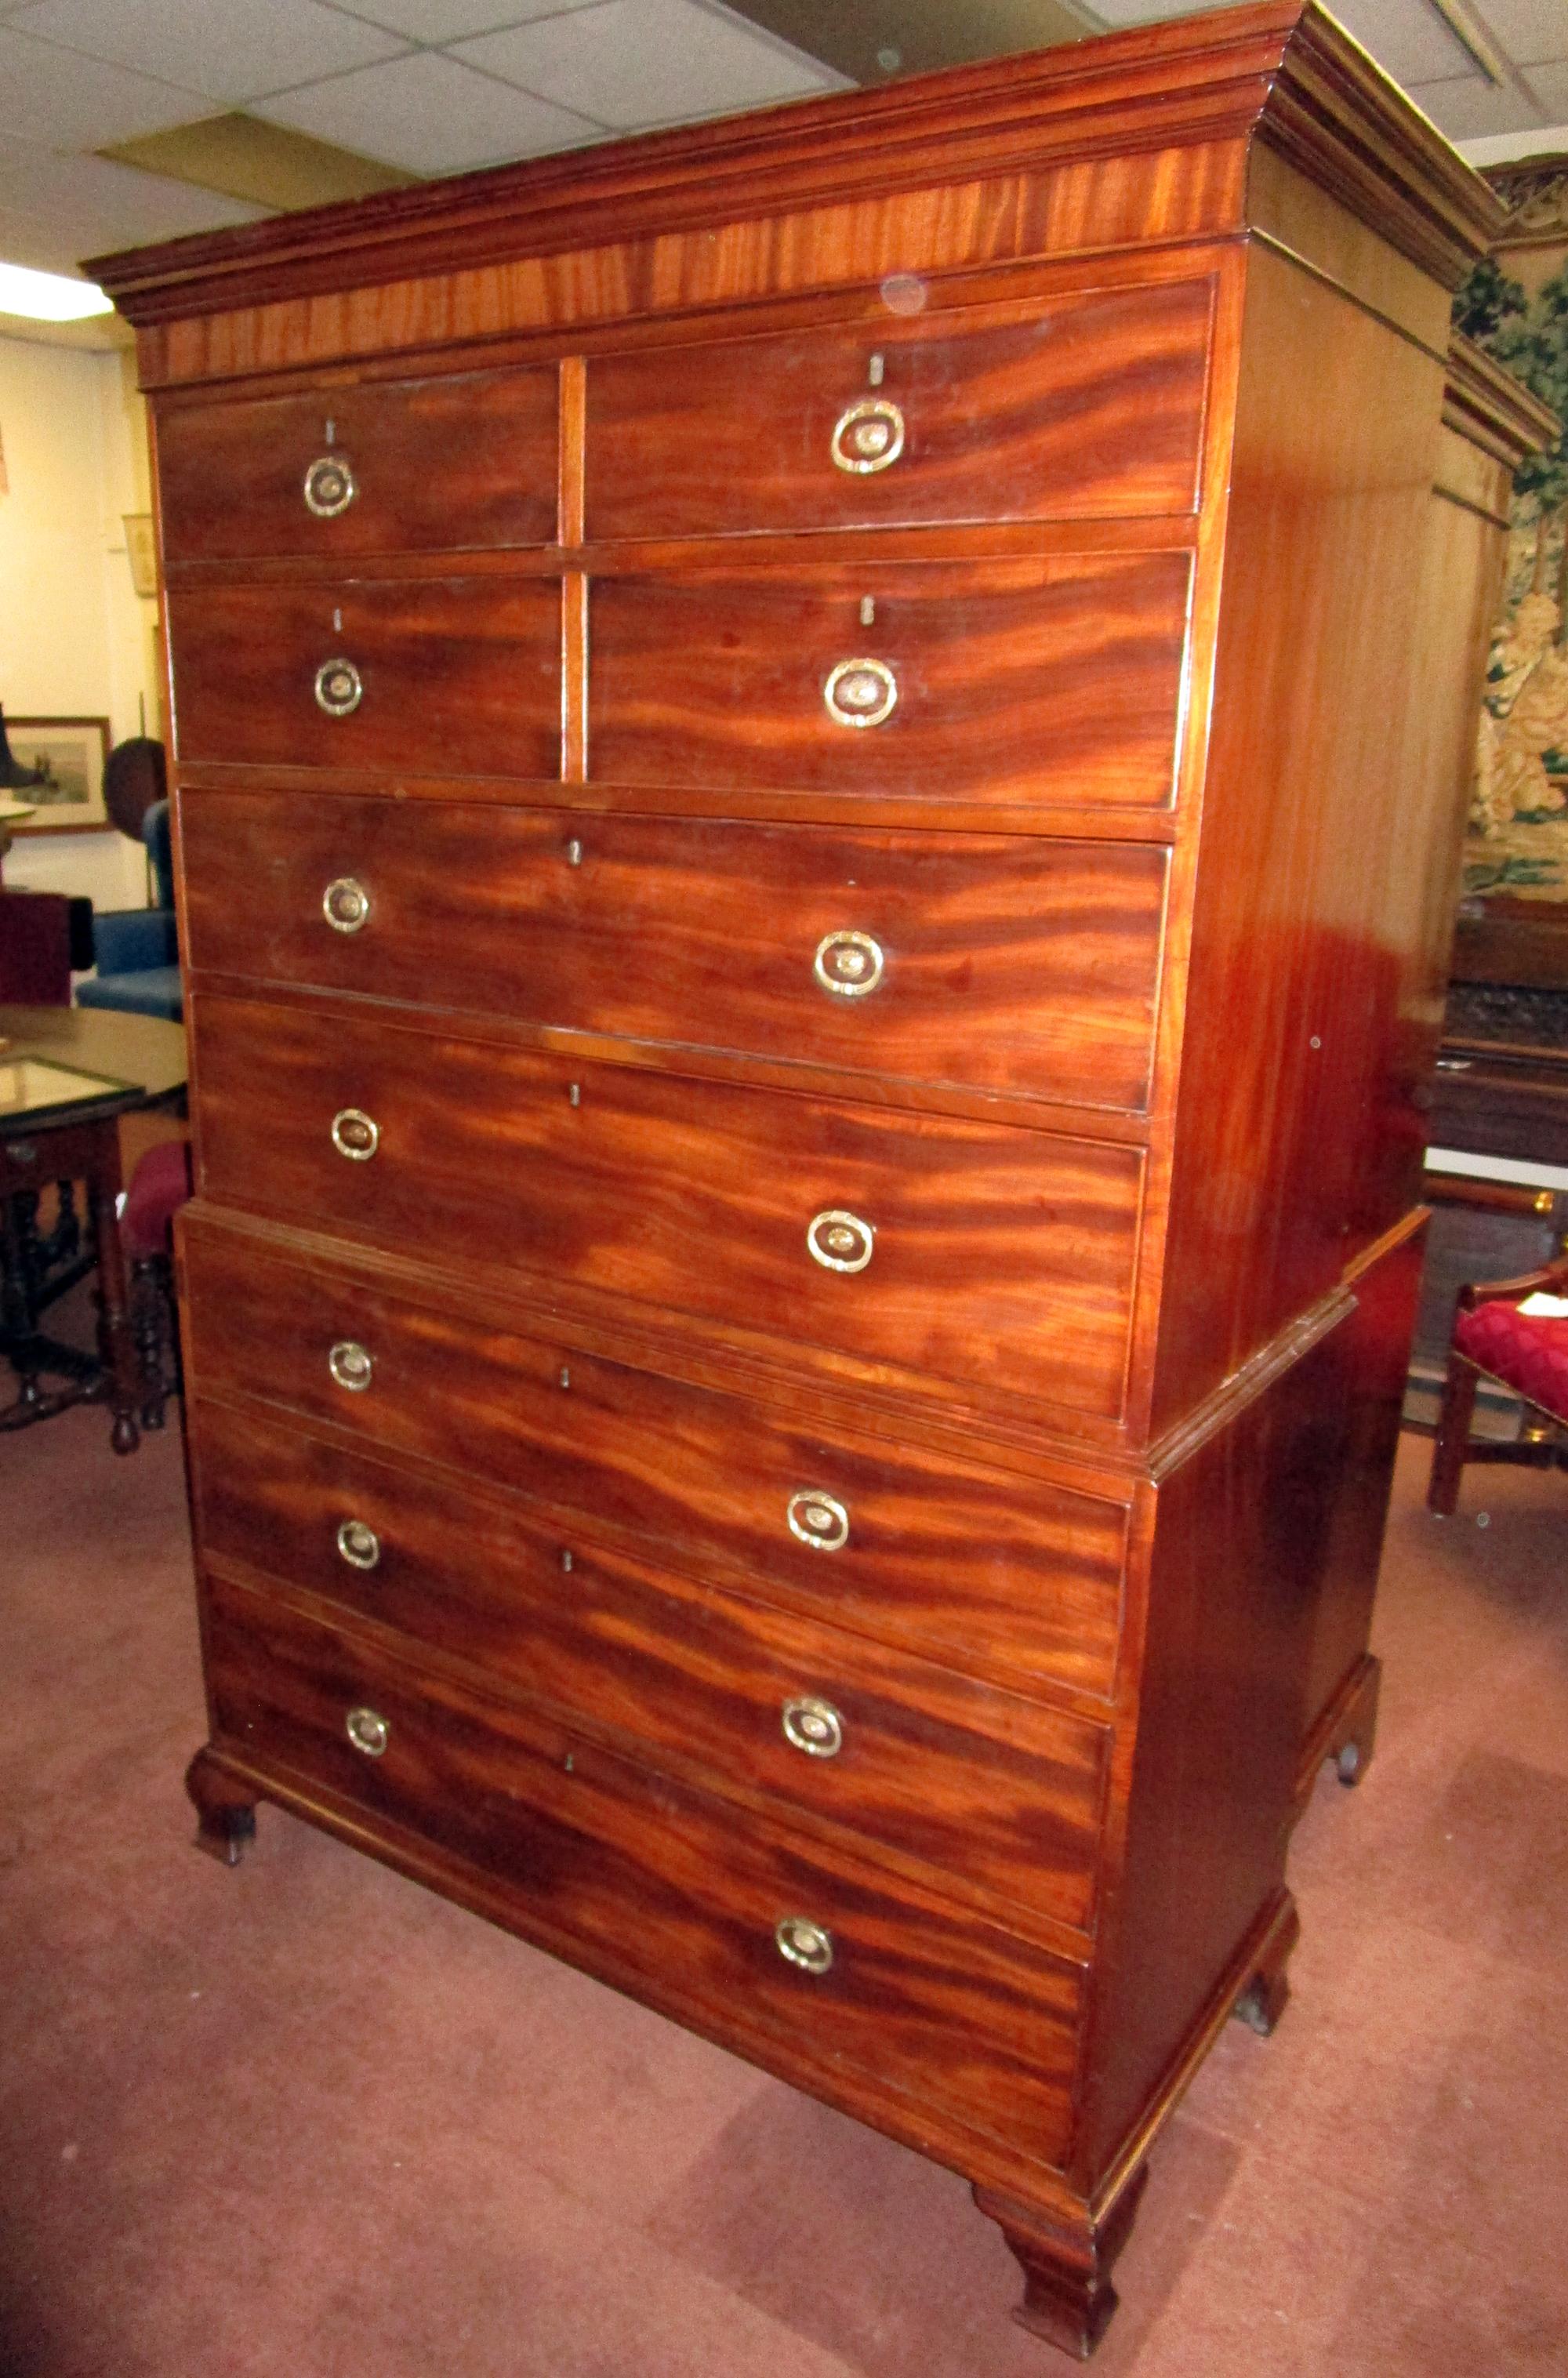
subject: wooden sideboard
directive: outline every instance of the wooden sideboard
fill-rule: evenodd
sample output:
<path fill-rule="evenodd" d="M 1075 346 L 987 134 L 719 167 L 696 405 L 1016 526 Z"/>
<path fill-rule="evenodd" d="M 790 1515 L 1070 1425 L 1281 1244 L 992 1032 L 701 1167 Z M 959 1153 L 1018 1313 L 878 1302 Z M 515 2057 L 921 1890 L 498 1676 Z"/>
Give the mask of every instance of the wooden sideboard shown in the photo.
<path fill-rule="evenodd" d="M 1444 401 L 1449 294 L 1501 218 L 1493 198 L 1324 15 L 1270 4 L 371 199 L 92 266 L 134 324 L 156 422 L 199 1182 L 180 1243 L 210 1735 L 190 1774 L 206 1845 L 235 1857 L 264 1798 L 306 1818 L 964 2173 L 1023 2265 L 1025 2324 L 1080 2353 L 1099 2335 L 1153 2139 L 1231 2011 L 1272 2024 L 1297 1923 L 1284 1872 L 1303 1741 L 1335 1696 L 1318 1621 L 1338 1562 L 1375 1560 L 1392 1444 L 1356 1434 L 1404 1351 L 1439 953 L 1458 814 L 1424 778 L 1413 682 Z"/>

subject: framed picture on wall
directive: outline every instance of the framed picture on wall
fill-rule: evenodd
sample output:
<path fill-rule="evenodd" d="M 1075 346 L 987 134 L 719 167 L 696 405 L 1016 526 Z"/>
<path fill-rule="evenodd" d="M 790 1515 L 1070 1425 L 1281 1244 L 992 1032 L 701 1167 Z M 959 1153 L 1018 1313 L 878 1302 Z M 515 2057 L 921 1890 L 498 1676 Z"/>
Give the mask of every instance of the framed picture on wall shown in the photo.
<path fill-rule="evenodd" d="M 111 823 L 104 802 L 104 773 L 110 747 L 110 724 L 106 718 L 6 717 L 13 759 L 23 768 L 38 772 L 39 781 L 16 789 L 18 798 L 31 805 L 33 815 L 11 829 L 18 835 L 107 830 Z"/>

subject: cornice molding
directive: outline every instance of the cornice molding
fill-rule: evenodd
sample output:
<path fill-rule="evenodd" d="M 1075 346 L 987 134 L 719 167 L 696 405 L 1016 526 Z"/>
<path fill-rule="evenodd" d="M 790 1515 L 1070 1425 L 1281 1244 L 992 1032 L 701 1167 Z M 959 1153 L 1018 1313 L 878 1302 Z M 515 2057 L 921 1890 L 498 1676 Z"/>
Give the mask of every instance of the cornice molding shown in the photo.
<path fill-rule="evenodd" d="M 1077 43 L 464 176 L 92 260 L 84 268 L 137 326 L 615 243 L 632 234 L 691 232 L 848 199 L 1215 141 L 1263 138 L 1438 279 L 1453 286 L 1496 234 L 1503 211 L 1490 190 L 1340 28 L 1310 0 L 1262 0 L 1260 5 L 1158 24 Z M 1243 233 L 1245 219 L 1215 221 L 1215 234 Z"/>
<path fill-rule="evenodd" d="M 1555 412 L 1530 391 L 1519 378 L 1473 342 L 1456 331 L 1450 342 L 1442 417 L 1448 426 L 1514 471 L 1530 455 L 1554 443 L 1562 427 Z"/>

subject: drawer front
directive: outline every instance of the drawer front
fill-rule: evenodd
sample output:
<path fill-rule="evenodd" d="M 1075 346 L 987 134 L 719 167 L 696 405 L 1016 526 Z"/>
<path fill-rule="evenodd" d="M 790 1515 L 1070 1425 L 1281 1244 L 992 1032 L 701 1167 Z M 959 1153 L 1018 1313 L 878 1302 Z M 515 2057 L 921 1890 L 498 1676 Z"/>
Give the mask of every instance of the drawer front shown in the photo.
<path fill-rule="evenodd" d="M 598 578 L 590 591 L 589 777 L 606 784 L 708 789 L 748 788 L 1019 807 L 1047 802 L 1167 805 L 1173 795 L 1191 570 L 1184 553 L 1123 558 L 940 563 L 868 561 L 850 570 L 786 566 L 764 573 Z"/>
<path fill-rule="evenodd" d="M 355 556 L 402 550 L 534 546 L 555 539 L 557 511 L 557 373 L 552 369 L 520 369 L 329 388 L 302 395 L 163 407 L 156 427 L 165 556 L 170 562 L 288 554 Z"/>
<path fill-rule="evenodd" d="M 197 1512 L 206 1555 L 245 1562 L 479 1666 L 572 1719 L 596 1721 L 702 1771 L 716 1785 L 763 1792 L 962 1880 L 960 1890 L 1027 1904 L 1083 1929 L 1091 1925 L 1107 1730 L 829 1627 L 804 1623 L 572 1540 L 517 1507 L 322 1442 L 252 1411 L 203 1403 L 195 1413 Z"/>
<path fill-rule="evenodd" d="M 343 798 L 305 804 L 293 795 L 186 793 L 180 806 L 188 958 L 195 967 L 660 1041 L 724 1046 L 752 1055 L 1137 1109 L 1147 1095 L 1164 903 L 1167 855 L 1132 846 L 591 816 L 474 805 Z"/>
<path fill-rule="evenodd" d="M 747 1589 L 810 1617 L 825 1617 L 937 1660 L 987 1663 L 1025 1687 L 1056 1682 L 1109 1698 L 1115 1680 L 1127 1522 L 1121 1507 L 908 1448 L 813 1433 L 743 1401 L 444 1314 L 260 1252 L 196 1209 L 186 1216 L 183 1241 L 188 1378 L 194 1392 L 256 1395 L 308 1421 L 353 1432 L 367 1451 L 414 1455 L 463 1469 L 546 1506 L 566 1531 L 609 1530 L 686 1572 L 745 1580 Z M 332 1374 L 333 1348 L 361 1348 L 370 1363 L 364 1383 L 343 1386 Z M 831 1514 L 825 1530 L 806 1523 L 806 1499 Z"/>
<path fill-rule="evenodd" d="M 478 1698 L 347 1631 L 315 1624 L 247 1592 L 213 1589 L 206 1644 L 218 1739 L 282 1777 L 317 1784 L 461 1861 L 504 1887 L 521 1929 L 647 1983 L 664 2002 L 708 2014 L 726 2038 L 749 2031 L 798 2044 L 830 2067 L 859 2069 L 903 2094 L 945 2105 L 966 2122 L 1051 2161 L 1064 2150 L 1082 1987 L 1079 1969 L 910 1884 L 898 1885 L 778 1830 L 739 1820 L 733 1807 L 646 1772 L 519 1709 Z M 779 1927 L 807 1923 L 826 1933 L 832 1965 L 819 1974 L 787 1961 L 778 1946 Z M 346 1730 L 353 1711 L 373 1712 L 387 1728 L 379 1756 L 356 1751 Z"/>
<path fill-rule="evenodd" d="M 547 1284 L 563 1282 L 770 1334 L 788 1343 L 1114 1417 L 1121 1408 L 1141 1187 L 1140 1153 L 1013 1127 L 832 1103 L 608 1065 L 592 1065 L 337 1015 L 207 996 L 193 1001 L 203 1192 L 221 1202 L 421 1255 L 431 1250 L 520 1267 Z"/>
<path fill-rule="evenodd" d="M 1191 510 L 1196 500 L 1211 306 L 1210 283 L 1195 282 L 1046 299 L 1027 309 L 988 307 L 917 321 L 891 316 L 848 327 L 590 359 L 587 371 L 586 518 L 591 537 L 610 538 L 1009 519 L 1083 518 Z"/>
<path fill-rule="evenodd" d="M 177 707 L 176 745 L 183 763 L 226 762 L 468 775 L 558 776 L 560 765 L 560 594 L 556 580 L 494 579 L 172 591 L 168 606 Z"/>

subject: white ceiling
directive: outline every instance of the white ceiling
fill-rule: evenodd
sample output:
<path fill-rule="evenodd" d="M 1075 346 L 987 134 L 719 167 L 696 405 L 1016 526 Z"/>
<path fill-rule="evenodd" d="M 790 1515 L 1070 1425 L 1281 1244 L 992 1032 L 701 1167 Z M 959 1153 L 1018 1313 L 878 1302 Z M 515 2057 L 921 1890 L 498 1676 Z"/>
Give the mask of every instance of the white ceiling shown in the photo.
<path fill-rule="evenodd" d="M 422 176 L 569 149 L 640 128 L 711 116 L 841 87 L 843 77 L 713 0 L 0 0 L 0 259 L 69 271 L 83 255 L 250 220 L 265 210 L 92 154 L 96 149 L 237 109 Z M 1451 138 L 1490 145 L 1568 122 L 1568 0 L 1464 0 L 1507 67 L 1501 85 L 1489 80 L 1444 23 L 1434 0 L 1335 0 L 1337 14 Z M 1200 0 L 1076 0 L 1087 30 L 1188 13 Z"/>

